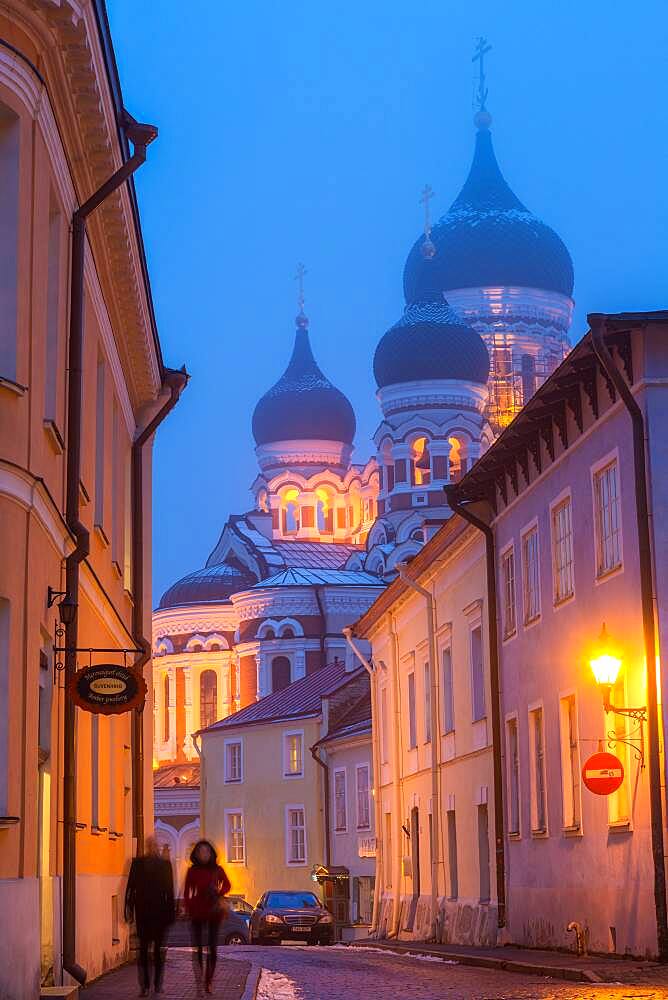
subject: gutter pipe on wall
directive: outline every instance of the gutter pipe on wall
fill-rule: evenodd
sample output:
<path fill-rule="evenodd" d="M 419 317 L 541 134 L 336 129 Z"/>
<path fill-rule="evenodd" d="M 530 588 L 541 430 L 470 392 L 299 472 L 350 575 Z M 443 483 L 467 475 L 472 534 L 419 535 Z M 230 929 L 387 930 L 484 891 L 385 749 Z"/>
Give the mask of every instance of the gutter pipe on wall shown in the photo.
<path fill-rule="evenodd" d="M 330 776 L 329 765 L 319 756 L 318 747 L 315 745 L 309 748 L 314 761 L 323 769 L 325 787 L 324 798 L 324 817 L 325 835 L 324 839 L 325 853 L 325 865 L 329 869 L 331 862 L 330 833 Z"/>
<path fill-rule="evenodd" d="M 439 766 L 440 762 L 439 746 L 440 738 L 438 694 L 438 674 L 436 640 L 436 610 L 433 594 L 410 577 L 407 572 L 405 563 L 398 563 L 397 568 L 401 579 L 404 584 L 425 599 L 427 610 L 427 623 L 430 666 L 430 718 L 431 742 L 432 817 L 431 901 L 431 935 L 433 940 L 438 942 L 440 938 L 439 927 L 439 908 L 438 885 L 439 869 L 441 862 L 440 855 L 441 833 L 440 786 Z"/>
<path fill-rule="evenodd" d="M 656 653 L 653 579 L 645 453 L 645 427 L 643 414 L 628 385 L 615 364 L 605 342 L 606 318 L 600 314 L 589 314 L 588 319 L 592 335 L 593 348 L 599 363 L 619 394 L 631 418 L 633 434 L 636 512 L 641 600 L 646 667 L 651 835 L 654 875 L 654 896 L 657 933 L 658 956 L 661 962 L 668 962 L 668 923 L 664 851 L 656 667 Z"/>
<path fill-rule="evenodd" d="M 165 369 L 163 387 L 169 390 L 169 398 L 136 438 L 132 447 L 131 473 L 132 513 L 132 580 L 133 602 L 132 631 L 136 647 L 142 651 L 133 666 L 141 675 L 151 656 L 151 645 L 144 633 L 144 554 L 143 447 L 177 403 L 190 377 L 183 367 L 180 371 Z M 144 808 L 144 754 L 143 707 L 132 712 L 133 819 L 133 833 L 136 839 L 136 854 L 143 853 L 145 833 Z"/>
<path fill-rule="evenodd" d="M 394 816 L 395 848 L 392 871 L 392 882 L 394 889 L 392 928 L 388 937 L 399 938 L 401 917 L 402 859 L 402 850 L 404 827 L 402 819 L 402 812 L 401 729 L 402 714 L 401 709 L 401 694 L 399 664 L 399 646 L 395 615 L 388 611 L 389 632 L 391 639 L 394 703 L 393 748 L 393 808 Z"/>
<path fill-rule="evenodd" d="M 501 695 L 498 638 L 498 623 L 495 545 L 494 532 L 491 526 L 478 517 L 460 501 L 456 484 L 444 487 L 450 508 L 483 534 L 485 538 L 486 557 L 487 609 L 490 670 L 494 795 L 495 858 L 498 919 L 498 928 L 506 927 L 505 845 L 503 779 L 501 728 Z"/>
<path fill-rule="evenodd" d="M 378 711 L 378 696 L 376 686 L 377 677 L 374 665 L 365 657 L 352 637 L 352 629 L 348 627 L 343 627 L 342 632 L 351 650 L 369 675 L 370 679 L 372 723 L 372 757 L 374 792 L 374 818 L 377 850 L 376 848 L 374 891 L 372 921 L 369 933 L 373 935 L 377 932 L 379 920 L 380 897 L 383 874 L 383 856 L 381 832 L 382 818 L 382 806 L 380 792 L 380 755 L 377 742 L 380 738 L 380 729 Z"/>
<path fill-rule="evenodd" d="M 133 155 L 82 205 L 74 213 L 72 219 L 72 253 L 68 366 L 66 521 L 76 540 L 76 547 L 66 560 L 66 601 L 75 608 L 74 620 L 65 626 L 65 686 L 76 671 L 76 650 L 78 646 L 78 614 L 80 563 L 89 555 L 89 534 L 79 517 L 80 509 L 79 498 L 81 467 L 83 346 L 84 318 L 84 268 L 87 218 L 145 162 L 146 148 L 157 136 L 157 129 L 153 126 L 138 123 L 125 111 L 121 123 L 127 137 L 134 147 Z M 82 985 L 86 981 L 86 970 L 76 963 L 76 816 L 75 705 L 66 694 L 64 708 L 63 741 L 63 871 L 62 908 L 63 969 Z"/>

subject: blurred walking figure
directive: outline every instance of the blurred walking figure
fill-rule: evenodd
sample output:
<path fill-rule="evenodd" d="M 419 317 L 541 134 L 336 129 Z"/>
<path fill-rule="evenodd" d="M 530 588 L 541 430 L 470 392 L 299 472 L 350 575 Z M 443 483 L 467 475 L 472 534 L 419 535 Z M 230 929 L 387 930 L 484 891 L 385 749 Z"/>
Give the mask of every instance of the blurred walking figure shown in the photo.
<path fill-rule="evenodd" d="M 157 839 L 151 836 L 146 839 L 145 854 L 133 859 L 128 879 L 125 900 L 125 916 L 127 923 L 135 919 L 139 944 L 138 970 L 141 996 L 147 996 L 150 988 L 150 950 L 153 945 L 154 988 L 156 993 L 161 993 L 164 967 L 164 941 L 167 930 L 175 918 L 175 906 L 172 865 L 160 855 Z"/>
<path fill-rule="evenodd" d="M 206 940 L 207 954 L 204 980 L 206 993 L 212 993 L 212 982 L 216 965 L 218 938 L 220 924 L 227 910 L 227 904 L 223 897 L 229 892 L 231 884 L 224 870 L 217 862 L 216 850 L 208 840 L 201 840 L 196 843 L 190 856 L 191 864 L 186 877 L 184 893 L 184 904 L 191 923 L 193 945 L 195 949 L 195 975 L 200 981 L 203 970 L 203 945 Z"/>

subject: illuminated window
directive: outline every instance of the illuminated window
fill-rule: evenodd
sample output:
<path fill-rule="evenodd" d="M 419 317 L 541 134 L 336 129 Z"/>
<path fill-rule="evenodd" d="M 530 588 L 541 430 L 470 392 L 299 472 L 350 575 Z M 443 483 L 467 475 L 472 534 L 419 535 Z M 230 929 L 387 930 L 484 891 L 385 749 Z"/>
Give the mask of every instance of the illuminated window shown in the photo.
<path fill-rule="evenodd" d="M 323 488 L 319 488 L 315 491 L 317 506 L 317 526 L 319 531 L 330 534 L 333 533 L 334 528 L 332 499 L 328 491 Z"/>
<path fill-rule="evenodd" d="M 464 474 L 463 462 L 461 452 L 461 443 L 456 437 L 450 437 L 448 441 L 451 447 L 449 455 L 449 472 L 451 481 L 455 482 Z"/>
<path fill-rule="evenodd" d="M 414 442 L 412 448 L 412 466 L 414 473 L 414 485 L 426 485 L 430 483 L 431 479 L 431 463 L 428 440 L 424 437 L 420 437 Z"/>
<path fill-rule="evenodd" d="M 200 676 L 200 728 L 206 728 L 211 725 L 216 721 L 217 713 L 217 676 L 215 670 L 204 670 Z"/>
<path fill-rule="evenodd" d="M 298 777 L 303 775 L 303 732 L 284 733 L 284 776 L 289 777 Z"/>
<path fill-rule="evenodd" d="M 299 496 L 299 491 L 295 488 L 291 488 L 284 493 L 283 498 L 282 510 L 283 528 L 283 534 L 296 533 L 299 529 L 300 525 Z"/>
<path fill-rule="evenodd" d="M 554 587 L 554 603 L 558 604 L 572 596 L 574 591 L 573 560 L 573 544 L 571 500 L 569 496 L 552 510 L 553 567 Z"/>
<path fill-rule="evenodd" d="M 346 773 L 345 769 L 334 770 L 334 773 L 335 826 L 336 832 L 345 832 L 347 828 L 347 805 L 346 782 Z"/>
<path fill-rule="evenodd" d="M 169 712 L 170 690 L 169 674 L 165 674 L 163 678 L 163 742 L 168 742 L 170 738 L 170 716 Z"/>
<path fill-rule="evenodd" d="M 613 745 L 612 751 L 621 761 L 624 768 L 624 779 L 622 785 L 614 792 L 607 796 L 608 810 L 608 820 L 611 825 L 623 826 L 630 824 L 630 776 L 628 744 L 622 741 L 629 739 L 629 729 L 626 717 L 614 714 L 614 733 L 617 740 Z M 611 698 L 612 704 L 627 705 L 626 685 L 623 677 L 619 677 L 614 685 Z"/>
<path fill-rule="evenodd" d="M 593 475 L 597 566 L 597 576 L 602 576 L 620 566 L 622 561 L 621 554 L 621 540 L 617 462 L 616 459 Z"/>
<path fill-rule="evenodd" d="M 245 859 L 245 849 L 244 834 L 243 813 L 239 811 L 226 811 L 226 845 L 227 861 L 231 863 L 243 863 Z"/>
<path fill-rule="evenodd" d="M 524 623 L 528 624 L 536 620 L 540 614 L 539 554 L 538 537 L 538 528 L 533 526 L 522 538 L 523 585 L 524 605 Z"/>
<path fill-rule="evenodd" d="M 503 602 L 503 627 L 504 639 L 512 636 L 516 630 L 516 608 L 515 585 L 515 565 L 514 548 L 510 547 L 502 556 L 502 580 Z"/>
<path fill-rule="evenodd" d="M 565 830 L 579 830 L 581 806 L 580 797 L 580 764 L 575 695 L 570 695 L 560 699 L 560 723 L 563 825 Z"/>

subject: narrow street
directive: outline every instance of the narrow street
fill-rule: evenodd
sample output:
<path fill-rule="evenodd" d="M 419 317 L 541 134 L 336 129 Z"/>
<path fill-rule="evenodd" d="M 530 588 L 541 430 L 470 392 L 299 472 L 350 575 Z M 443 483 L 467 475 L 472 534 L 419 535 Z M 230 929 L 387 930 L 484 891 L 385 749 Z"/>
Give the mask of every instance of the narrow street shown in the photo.
<path fill-rule="evenodd" d="M 592 986 L 461 966 L 434 960 L 424 960 L 358 948 L 310 948 L 293 946 L 265 948 L 249 947 L 221 948 L 214 995 L 221 1000 L 253 1000 L 252 986 L 261 970 L 256 995 L 261 1000 L 388 1000 L 403 996 L 416 1000 L 583 1000 L 660 1000 L 668 997 L 667 987 L 616 985 Z M 169 950 L 163 997 L 167 1000 L 193 1000 L 198 997 L 189 949 L 178 948 Z M 124 1000 L 137 995 L 135 969 L 127 967 L 103 978 L 82 993 L 83 1000 Z"/>

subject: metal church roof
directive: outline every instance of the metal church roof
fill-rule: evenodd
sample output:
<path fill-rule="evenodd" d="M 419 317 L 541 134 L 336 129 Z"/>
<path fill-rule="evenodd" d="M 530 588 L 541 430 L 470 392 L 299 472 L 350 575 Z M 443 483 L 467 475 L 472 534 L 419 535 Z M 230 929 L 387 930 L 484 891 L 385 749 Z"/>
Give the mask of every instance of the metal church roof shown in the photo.
<path fill-rule="evenodd" d="M 369 586 L 380 587 L 384 586 L 383 581 L 376 576 L 363 571 L 355 571 L 320 569 L 292 568 L 281 572 L 256 584 L 253 589 L 275 587 L 332 585 L 337 586 Z"/>

